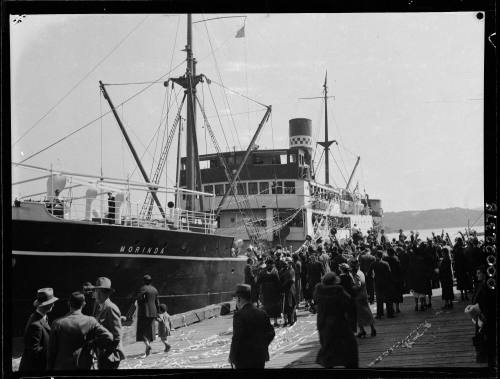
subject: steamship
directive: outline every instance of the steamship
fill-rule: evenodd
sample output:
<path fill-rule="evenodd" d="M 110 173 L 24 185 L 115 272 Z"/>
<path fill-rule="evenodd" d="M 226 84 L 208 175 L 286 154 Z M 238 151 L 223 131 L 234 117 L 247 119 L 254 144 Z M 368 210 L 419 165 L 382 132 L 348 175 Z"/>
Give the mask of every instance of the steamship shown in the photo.
<path fill-rule="evenodd" d="M 284 149 L 261 150 L 253 148 L 240 173 L 234 196 L 224 196 L 230 189 L 231 184 L 226 181 L 223 171 L 215 154 L 199 156 L 205 167 L 201 172 L 205 192 L 215 195 L 205 203 L 206 210 L 215 210 L 218 214 L 218 234 L 232 235 L 250 245 L 274 246 L 278 244 L 296 249 L 302 245 L 307 235 L 314 239 L 330 237 L 333 231 L 339 241 L 350 239 L 354 226 L 366 235 L 369 229 L 379 230 L 382 225 L 383 210 L 379 199 L 374 199 L 349 188 L 360 158 L 358 157 L 350 178 L 345 188 L 337 188 L 327 183 L 321 183 L 315 180 L 313 155 L 312 120 L 304 118 L 289 119 L 289 147 Z M 224 152 L 226 159 L 234 169 L 240 165 L 245 155 L 244 151 Z M 185 178 L 181 176 L 181 186 Z"/>
<path fill-rule="evenodd" d="M 73 291 L 80 290 L 85 282 L 94 283 L 99 276 L 109 277 L 115 290 L 113 301 L 120 307 L 122 314 L 130 316 L 135 293 L 142 283 L 143 274 L 150 274 L 159 293 L 160 301 L 168 306 L 169 313 L 174 314 L 230 300 L 236 284 L 242 282 L 246 257 L 234 255 L 232 235 L 218 235 L 215 214 L 202 208 L 203 200 L 214 196 L 201 191 L 196 130 L 196 85 L 203 81 L 204 75 L 196 75 L 196 61 L 193 56 L 192 41 L 192 16 L 187 15 L 186 69 L 184 75 L 167 79 L 164 86 L 175 85 L 184 88 L 184 96 L 167 139 L 162 148 L 157 169 L 151 177 L 146 172 L 104 84 L 100 81 L 100 89 L 114 116 L 143 179 L 138 181 L 51 169 L 21 162 L 12 162 L 13 169 L 24 169 L 45 172 L 42 176 L 17 182 L 13 186 L 46 179 L 47 192 L 28 195 L 15 200 L 12 209 L 11 247 L 12 251 L 11 287 L 12 331 L 14 336 L 23 334 L 24 324 L 33 309 L 33 300 L 38 288 L 51 286 L 59 299 L 67 299 Z M 181 174 L 186 181 L 183 186 L 167 187 L 159 184 L 161 176 L 165 171 L 168 150 L 178 130 L 178 163 L 180 159 L 181 132 L 185 134 L 187 163 L 177 175 Z M 58 301 L 49 317 L 54 319 L 68 312 L 66 301 Z M 130 191 L 146 193 L 143 205 L 130 202 Z M 161 202 L 158 195 L 174 191 L 175 201 Z M 83 195 L 75 196 L 76 190 L 85 189 Z M 177 200 L 183 196 L 182 204 Z"/>

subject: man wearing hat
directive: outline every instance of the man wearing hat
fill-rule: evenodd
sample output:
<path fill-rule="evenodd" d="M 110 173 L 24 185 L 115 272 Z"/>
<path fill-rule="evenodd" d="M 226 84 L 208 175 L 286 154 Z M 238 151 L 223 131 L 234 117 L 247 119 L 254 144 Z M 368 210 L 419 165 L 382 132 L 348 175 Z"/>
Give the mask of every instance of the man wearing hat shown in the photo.
<path fill-rule="evenodd" d="M 99 277 L 94 288 L 96 292 L 96 306 L 94 316 L 100 324 L 106 328 L 113 336 L 113 341 L 108 348 L 102 348 L 98 349 L 97 353 L 98 369 L 117 369 L 121 360 L 125 359 L 121 338 L 121 313 L 117 305 L 112 302 L 109 297 L 115 291 L 111 286 L 111 279 L 104 277 Z"/>
<path fill-rule="evenodd" d="M 230 351 L 229 362 L 238 369 L 243 368 L 264 368 L 265 362 L 269 360 L 268 346 L 274 338 L 275 334 L 274 329 L 271 325 L 269 317 L 264 311 L 257 308 L 251 301 L 251 287 L 246 284 L 238 284 L 235 293 L 237 310 L 233 319 L 233 334 Z"/>
<path fill-rule="evenodd" d="M 19 371 L 41 371 L 47 369 L 47 358 L 49 345 L 50 331 L 51 329 L 47 320 L 47 315 L 52 309 L 58 298 L 54 296 L 53 288 L 43 288 L 38 290 L 36 299 L 33 304 L 36 309 L 34 313 L 30 315 L 25 328 L 24 339 L 24 351 L 20 362 Z"/>
<path fill-rule="evenodd" d="M 150 354 L 151 350 L 150 342 L 154 340 L 155 331 L 154 330 L 154 322 L 158 315 L 159 308 L 160 306 L 157 289 L 151 285 L 152 279 L 150 275 L 146 274 L 143 278 L 144 283 L 140 288 L 137 294 L 136 299 L 138 304 L 137 325 L 136 342 L 143 341 L 146 346 L 145 353 L 146 357 Z"/>
<path fill-rule="evenodd" d="M 50 336 L 48 367 L 49 370 L 66 370 L 89 369 L 92 367 L 80 367 L 76 365 L 74 354 L 79 348 L 82 348 L 86 339 L 92 340 L 95 347 L 104 347 L 112 343 L 113 339 L 112 334 L 93 317 L 82 314 L 82 309 L 85 305 L 85 295 L 80 292 L 73 292 L 68 301 L 69 313 L 63 317 L 53 321 Z"/>

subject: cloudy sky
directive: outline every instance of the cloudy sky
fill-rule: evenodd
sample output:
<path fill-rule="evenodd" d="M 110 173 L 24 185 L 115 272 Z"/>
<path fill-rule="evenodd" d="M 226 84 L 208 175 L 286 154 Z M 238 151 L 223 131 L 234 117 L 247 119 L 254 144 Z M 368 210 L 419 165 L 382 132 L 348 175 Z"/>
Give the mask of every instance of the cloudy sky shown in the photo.
<path fill-rule="evenodd" d="M 384 211 L 416 210 L 453 207 L 479 207 L 483 201 L 483 47 L 484 22 L 472 13 L 359 14 L 248 14 L 246 18 L 227 18 L 194 24 L 194 48 L 198 73 L 203 73 L 214 82 L 198 86 L 198 92 L 221 149 L 245 149 L 265 111 L 259 103 L 272 105 L 273 112 L 257 143 L 261 149 L 288 147 L 288 120 L 297 117 L 311 118 L 317 141 L 324 136 L 323 103 L 319 100 L 302 100 L 298 98 L 321 96 L 325 72 L 328 71 L 329 103 L 329 136 L 339 142 L 330 158 L 331 183 L 344 187 L 358 154 L 362 158 L 354 180 L 373 198 L 382 198 Z M 158 152 L 164 129 L 154 134 L 165 121 L 172 124 L 182 92 L 163 87 L 163 80 L 184 74 L 186 15 L 139 15 L 28 15 L 19 23 L 11 22 L 12 161 L 19 162 L 87 124 L 81 131 L 26 161 L 30 164 L 92 174 L 103 172 L 105 176 L 141 178 L 111 113 L 99 120 L 110 109 L 99 93 L 98 81 L 117 85 L 107 87 L 116 106 L 144 89 L 149 88 L 117 108 L 148 171 L 154 166 L 153 153 Z M 215 151 L 198 115 L 199 153 Z M 43 190 L 45 184 L 40 182 L 13 188 L 14 197 Z M 176 146 L 174 142 L 169 153 L 167 184 L 174 185 Z M 41 174 L 16 168 L 13 172 L 14 181 Z M 199 21 L 219 16 L 195 14 L 192 20 Z M 245 38 L 235 38 L 235 33 L 245 25 Z M 319 182 L 324 180 L 323 168 L 319 167 Z M 223 90 L 221 84 L 235 92 Z"/>

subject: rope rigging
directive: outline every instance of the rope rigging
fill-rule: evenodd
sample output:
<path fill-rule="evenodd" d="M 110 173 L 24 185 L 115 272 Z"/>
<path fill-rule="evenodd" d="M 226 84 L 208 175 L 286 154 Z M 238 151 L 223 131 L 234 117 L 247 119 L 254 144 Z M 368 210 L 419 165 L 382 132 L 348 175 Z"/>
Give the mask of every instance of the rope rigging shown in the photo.
<path fill-rule="evenodd" d="M 20 161 L 20 163 L 23 163 L 60 143 L 69 138 L 88 127 L 94 124 L 101 119 L 114 111 L 110 110 L 96 118 L 88 122 L 82 126 L 59 139 L 38 151 L 34 153 Z M 127 103 L 147 90 L 153 86 L 153 84 L 158 84 L 160 80 L 168 75 L 186 62 L 184 60 L 171 70 L 171 71 L 164 74 L 159 78 L 140 90 L 116 106 L 116 108 Z"/>
<path fill-rule="evenodd" d="M 131 34 L 137 30 L 150 16 L 148 15 L 140 21 L 127 35 L 120 40 L 118 44 L 113 47 L 111 51 L 107 54 L 97 63 L 93 67 L 86 75 L 81 79 L 67 92 L 44 114 L 24 133 L 12 144 L 13 147 L 30 132 L 46 117 L 68 97 L 84 80 L 88 77 L 110 56 L 129 38 Z"/>

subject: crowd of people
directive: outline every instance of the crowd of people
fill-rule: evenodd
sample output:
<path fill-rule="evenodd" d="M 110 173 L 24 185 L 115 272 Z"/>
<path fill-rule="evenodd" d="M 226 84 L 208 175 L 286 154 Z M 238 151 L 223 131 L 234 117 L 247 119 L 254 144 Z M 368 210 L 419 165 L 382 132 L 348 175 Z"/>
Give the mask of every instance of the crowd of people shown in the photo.
<path fill-rule="evenodd" d="M 316 361 L 326 367 L 342 366 L 347 367 L 357 367 L 357 345 L 355 337 L 363 338 L 367 336 L 365 328 L 370 326 L 370 336 L 375 337 L 377 333 L 370 305 L 376 303 L 376 319 L 397 317 L 404 294 L 412 294 L 415 312 L 424 312 L 436 306 L 432 301 L 432 289 L 442 288 L 442 309 L 453 308 L 455 279 L 457 288 L 461 293 L 460 301 L 476 304 L 470 313 L 477 318 L 483 348 L 478 353 L 478 360 L 484 359 L 488 323 L 494 322 L 494 302 L 490 301 L 493 295 L 486 285 L 486 258 L 496 247 L 492 241 L 481 242 L 475 234 L 458 236 L 453 243 L 448 234 L 435 235 L 431 238 L 421 239 L 418 232 L 406 236 L 401 229 L 398 238 L 390 240 L 383 231 L 378 232 L 371 230 L 365 235 L 355 228 L 350 239 L 338 241 L 333 230 L 328 237 L 314 240 L 309 235 L 301 247 L 294 252 L 279 245 L 269 250 L 247 248 L 247 265 L 245 269 L 245 284 L 250 285 L 252 301 L 263 309 L 272 320 L 275 327 L 293 325 L 296 321 L 296 307 L 303 300 L 305 308 L 316 315 L 321 347 Z"/>
<path fill-rule="evenodd" d="M 238 285 L 235 294 L 237 309 L 233 321 L 233 336 L 229 362 L 237 368 L 262 367 L 269 358 L 268 346 L 275 336 L 274 327 L 292 327 L 297 320 L 297 306 L 302 303 L 307 311 L 317 315 L 317 326 L 320 344 L 317 362 L 327 368 L 340 366 L 348 368 L 358 368 L 358 349 L 357 338 L 367 338 L 366 328 L 370 327 L 370 337 L 376 337 L 375 319 L 398 317 L 404 294 L 411 294 L 414 300 L 414 312 L 423 312 L 434 307 L 432 303 L 432 289 L 442 287 L 443 309 L 453 308 L 455 279 L 461 302 L 472 302 L 465 310 L 473 319 L 476 326 L 475 344 L 479 360 L 486 361 L 492 342 L 490 332 L 495 321 L 494 292 L 487 285 L 486 256 L 496 255 L 496 246 L 492 240 L 481 241 L 474 235 L 462 235 L 453 242 L 447 234 L 435 235 L 431 238 L 421 239 L 418 233 L 410 232 L 409 238 L 400 230 L 398 239 L 389 240 L 382 229 L 379 233 L 371 229 L 366 236 L 357 230 L 352 231 L 353 238 L 339 241 L 333 229 L 328 237 L 314 239 L 308 235 L 302 246 L 295 251 L 278 246 L 268 250 L 248 248 L 243 284 Z M 94 285 L 85 282 L 81 291 L 73 292 L 68 300 L 68 314 L 48 324 L 47 317 L 57 299 L 52 288 L 40 288 L 33 303 L 35 310 L 27 321 L 24 337 L 24 350 L 19 369 L 23 371 L 90 369 L 96 363 L 97 369 L 116 369 L 125 357 L 122 344 L 122 322 L 125 318 L 110 298 L 114 291 L 109 278 L 99 277 Z M 146 274 L 134 299 L 139 306 L 136 340 L 145 343 L 145 357 L 151 353 L 151 343 L 155 335 L 155 321 L 159 323 L 159 335 L 165 346 L 165 353 L 171 348 L 167 341 L 171 327 L 166 305 L 159 303 L 158 292 L 152 284 L 152 278 Z M 376 316 L 373 315 L 369 305 L 376 303 Z"/>

